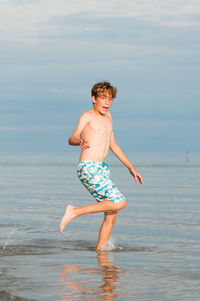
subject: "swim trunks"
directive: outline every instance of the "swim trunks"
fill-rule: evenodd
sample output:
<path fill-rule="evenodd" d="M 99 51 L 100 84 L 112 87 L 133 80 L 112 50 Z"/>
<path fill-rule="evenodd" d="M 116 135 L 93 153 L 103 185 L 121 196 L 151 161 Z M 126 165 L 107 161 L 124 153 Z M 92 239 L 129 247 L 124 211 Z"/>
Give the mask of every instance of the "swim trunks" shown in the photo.
<path fill-rule="evenodd" d="M 117 203 L 123 201 L 125 201 L 125 197 L 121 194 L 117 187 L 114 185 L 110 179 L 110 171 L 108 165 L 104 162 L 84 160 L 85 161 L 79 161 L 78 164 L 77 174 L 81 182 L 92 195 L 96 200 L 98 202 L 105 200 L 109 200 L 114 202 Z"/>

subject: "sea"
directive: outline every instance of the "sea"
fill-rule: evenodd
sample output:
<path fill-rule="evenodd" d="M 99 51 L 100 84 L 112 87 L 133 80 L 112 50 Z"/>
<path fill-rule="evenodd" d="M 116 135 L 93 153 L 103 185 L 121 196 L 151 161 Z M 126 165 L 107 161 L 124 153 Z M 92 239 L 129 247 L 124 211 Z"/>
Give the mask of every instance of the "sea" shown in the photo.
<path fill-rule="evenodd" d="M 106 162 L 110 165 L 111 179 L 126 197 L 127 201 L 127 206 L 119 212 L 109 241 L 104 251 L 97 254 L 95 250 L 100 226 L 104 217 L 104 213 L 96 213 L 84 215 L 75 219 L 67 226 L 62 234 L 59 233 L 59 224 L 65 210 L 66 205 L 82 206 L 95 201 L 79 181 L 76 172 L 79 153 L 67 152 L 63 153 L 0 153 L 0 301 L 10 301 L 39 300 L 43 301 L 98 300 L 162 301 L 169 300 L 193 301 L 200 300 L 200 153 L 189 153 L 189 162 L 186 158 L 186 153 L 127 153 L 128 157 L 143 177 L 144 185 L 135 183 L 130 173 L 117 158 L 110 153 Z"/>

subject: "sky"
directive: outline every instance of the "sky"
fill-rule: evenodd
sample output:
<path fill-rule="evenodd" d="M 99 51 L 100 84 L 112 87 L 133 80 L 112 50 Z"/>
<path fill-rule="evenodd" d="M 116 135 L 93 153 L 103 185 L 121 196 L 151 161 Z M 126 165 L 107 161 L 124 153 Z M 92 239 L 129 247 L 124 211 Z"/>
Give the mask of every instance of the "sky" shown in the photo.
<path fill-rule="evenodd" d="M 116 140 L 124 151 L 141 152 L 200 152 L 200 81 L 200 0 L 169 0 L 165 1 L 153 0 L 112 0 L 108 1 L 84 0 L 0 0 L 0 67 L 0 152 L 56 152 L 71 151 L 72 147 L 67 145 L 67 141 L 74 129 L 81 113 L 91 108 L 90 90 L 97 81 L 109 81 L 118 88 L 118 94 L 111 108 Z"/>

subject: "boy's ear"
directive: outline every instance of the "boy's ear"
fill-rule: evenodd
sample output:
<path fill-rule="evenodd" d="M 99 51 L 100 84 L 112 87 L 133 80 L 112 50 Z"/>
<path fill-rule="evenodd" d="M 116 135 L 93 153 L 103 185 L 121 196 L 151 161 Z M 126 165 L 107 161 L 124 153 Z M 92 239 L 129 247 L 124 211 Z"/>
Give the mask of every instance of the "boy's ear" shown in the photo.
<path fill-rule="evenodd" d="M 92 96 L 92 101 L 94 105 L 96 103 L 96 99 L 95 96 Z"/>

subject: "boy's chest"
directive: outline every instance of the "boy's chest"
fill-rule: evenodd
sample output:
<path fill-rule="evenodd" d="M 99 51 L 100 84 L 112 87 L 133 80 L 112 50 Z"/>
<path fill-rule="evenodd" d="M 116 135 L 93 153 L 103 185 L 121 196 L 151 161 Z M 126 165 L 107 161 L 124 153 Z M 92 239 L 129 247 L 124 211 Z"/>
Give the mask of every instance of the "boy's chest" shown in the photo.
<path fill-rule="evenodd" d="M 92 118 L 89 122 L 89 124 L 88 124 L 92 129 L 100 134 L 100 133 L 104 134 L 109 133 L 111 132 L 112 126 L 111 122 L 109 118 Z"/>

